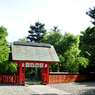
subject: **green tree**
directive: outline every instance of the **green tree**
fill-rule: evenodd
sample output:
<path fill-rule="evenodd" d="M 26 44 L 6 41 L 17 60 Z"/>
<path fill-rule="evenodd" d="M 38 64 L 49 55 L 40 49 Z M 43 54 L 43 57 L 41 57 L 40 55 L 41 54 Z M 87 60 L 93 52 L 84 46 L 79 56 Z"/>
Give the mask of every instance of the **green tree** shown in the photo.
<path fill-rule="evenodd" d="M 35 23 L 35 27 L 34 25 L 30 25 L 30 29 L 32 30 L 28 31 L 30 34 L 27 38 L 32 42 L 36 42 L 40 43 L 43 42 L 43 37 L 46 33 L 45 27 L 44 29 L 45 24 L 43 24 L 38 21 L 38 22 Z"/>
<path fill-rule="evenodd" d="M 60 46 L 59 45 L 61 41 L 61 39 L 63 36 L 61 33 L 56 31 L 57 32 L 55 32 L 48 34 L 45 35 L 43 41 L 44 43 L 48 43 L 54 46 L 54 48 L 55 48 L 58 55 L 60 54 Z M 49 65 L 53 72 L 54 71 L 59 71 L 60 68 L 58 67 L 60 66 L 59 63 L 54 62 L 56 63 L 52 64 Z"/>
<path fill-rule="evenodd" d="M 43 41 L 44 43 L 48 43 L 54 46 L 56 50 L 57 53 L 59 54 L 61 52 L 60 47 L 61 49 L 60 44 L 61 40 L 63 36 L 60 32 L 53 32 L 55 33 L 46 34 L 44 37 Z"/>
<path fill-rule="evenodd" d="M 62 49 L 60 50 L 64 51 L 60 54 L 63 56 L 63 60 L 61 56 L 61 70 L 63 71 L 76 72 L 80 71 L 80 67 L 86 68 L 87 64 L 88 66 L 89 60 L 87 58 L 83 57 L 80 56 L 80 52 L 81 52 L 79 49 L 79 45 L 80 39 L 79 41 L 79 36 L 75 36 L 71 34 L 67 33 L 66 33 L 61 41 L 61 43 Z M 78 60 L 81 59 L 81 61 Z"/>
<path fill-rule="evenodd" d="M 0 29 L 0 63 L 2 63 L 8 60 L 8 56 L 10 52 L 10 51 L 7 45 L 8 45 L 8 43 L 6 39 L 4 38 L 8 35 L 7 30 L 5 27 L 1 26 Z"/>
<path fill-rule="evenodd" d="M 0 29 L 0 73 L 2 70 L 2 72 L 7 70 L 7 67 L 9 55 L 10 52 L 8 44 L 9 44 L 6 39 L 6 36 L 8 36 L 7 29 L 5 27 L 1 26 Z"/>
<path fill-rule="evenodd" d="M 80 38 L 80 46 L 81 54 L 80 52 L 81 56 L 83 56 L 89 59 L 90 63 L 88 67 L 88 70 L 91 71 L 95 71 L 95 57 L 94 59 L 95 53 L 95 25 L 94 27 L 90 28 L 92 27 L 88 27 L 85 31 L 81 31 L 82 34 Z"/>
<path fill-rule="evenodd" d="M 1 26 L 0 29 L 0 72 L 11 72 L 9 71 L 14 72 L 16 72 L 16 64 L 15 64 L 11 62 L 9 62 L 9 53 L 11 52 L 9 48 L 10 47 L 8 41 L 6 40 L 6 36 L 8 36 L 7 29 L 5 27 Z"/>
<path fill-rule="evenodd" d="M 87 15 L 91 17 L 94 21 L 91 21 L 92 24 L 95 25 L 95 8 L 94 6 L 92 10 L 90 7 L 88 12 L 86 12 Z"/>
<path fill-rule="evenodd" d="M 44 37 L 44 41 L 45 43 L 49 43 L 53 45 L 54 45 L 54 46 L 56 50 L 60 60 L 59 65 L 58 63 L 54 63 L 53 66 L 51 63 L 50 67 L 51 67 L 53 71 L 58 71 L 58 70 L 62 71 L 75 72 L 80 71 L 80 67 L 86 68 L 87 64 L 88 66 L 89 60 L 87 58 L 83 57 L 80 56 L 80 52 L 81 52 L 79 49 L 79 41 L 80 43 L 79 37 L 81 36 L 75 36 L 71 34 L 67 33 L 65 33 L 64 37 L 61 33 L 57 32 L 53 32 L 55 33 L 50 33 L 49 35 L 45 35 Z"/>
<path fill-rule="evenodd" d="M 49 33 L 58 32 L 62 31 L 58 29 L 58 26 L 53 26 L 53 28 L 52 30 L 51 28 Z"/>

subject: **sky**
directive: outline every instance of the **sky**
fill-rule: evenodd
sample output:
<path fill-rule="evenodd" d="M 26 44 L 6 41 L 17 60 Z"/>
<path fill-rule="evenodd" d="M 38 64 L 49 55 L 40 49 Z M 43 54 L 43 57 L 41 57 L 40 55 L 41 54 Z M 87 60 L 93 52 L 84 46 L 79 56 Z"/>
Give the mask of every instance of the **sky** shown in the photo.
<path fill-rule="evenodd" d="M 95 0 L 0 0 L 0 26 L 2 26 L 3 25 L 6 29 L 7 27 L 8 37 L 5 38 L 10 42 L 13 42 L 18 40 L 19 38 L 23 38 L 29 35 L 28 32 L 30 29 L 30 25 L 33 25 L 38 21 L 45 24 L 45 28 L 49 33 L 50 29 L 53 29 L 53 26 L 58 26 L 58 29 L 60 29 L 62 34 L 64 35 L 65 32 L 70 33 L 76 35 L 80 35 L 80 31 L 84 31 L 86 28 L 90 26 L 93 27 L 93 26 L 90 21 L 93 20 L 88 16 L 86 15 L 86 11 L 88 11 L 90 6 L 92 9 L 95 4 Z"/>

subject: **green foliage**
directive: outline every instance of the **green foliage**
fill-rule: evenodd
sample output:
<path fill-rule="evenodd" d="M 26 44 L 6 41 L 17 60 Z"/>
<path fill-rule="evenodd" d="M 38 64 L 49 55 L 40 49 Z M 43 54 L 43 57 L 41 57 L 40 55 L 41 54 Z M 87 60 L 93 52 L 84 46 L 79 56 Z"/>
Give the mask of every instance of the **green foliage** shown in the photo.
<path fill-rule="evenodd" d="M 92 69 L 94 65 L 95 68 L 95 57 L 94 59 L 95 55 L 95 25 L 94 27 L 90 28 L 92 27 L 88 27 L 86 30 L 81 32 L 82 34 L 80 37 L 80 48 L 81 52 L 80 55 L 89 59 L 90 63 L 88 67 L 91 66 L 90 70 L 88 71 L 92 71 L 91 67 Z M 95 71 L 95 70 L 94 69 L 94 71 Z"/>
<path fill-rule="evenodd" d="M 48 43 L 52 45 L 57 45 L 55 44 L 60 43 L 62 36 L 62 34 L 58 32 L 54 32 L 54 33 L 47 34 L 45 35 L 43 41 L 45 42 L 43 43 Z"/>
<path fill-rule="evenodd" d="M 89 62 L 87 58 L 81 57 L 80 58 L 80 53 L 81 51 L 79 49 L 79 45 L 80 39 L 79 41 L 79 36 L 75 36 L 71 34 L 67 33 L 69 34 L 65 34 L 62 40 L 63 52 L 63 54 L 62 54 L 65 60 L 64 61 L 62 64 L 64 71 L 74 72 L 78 72 L 80 69 L 79 70 L 80 66 L 86 67 L 87 66 Z M 78 61 L 79 58 L 81 61 Z"/>
<path fill-rule="evenodd" d="M 89 60 L 87 58 L 83 57 L 77 57 L 75 61 L 76 64 L 79 65 L 83 66 L 85 69 L 88 64 L 89 64 Z"/>
<path fill-rule="evenodd" d="M 89 16 L 93 19 L 94 19 L 94 21 L 91 21 L 92 24 L 95 25 L 95 8 L 94 6 L 92 10 L 90 7 L 88 12 L 85 13 Z"/>
<path fill-rule="evenodd" d="M 35 23 L 35 26 L 31 25 L 30 28 L 32 30 L 28 31 L 30 34 L 27 38 L 32 42 L 36 42 L 40 43 L 43 42 L 43 37 L 46 33 L 46 30 L 44 28 L 45 24 L 43 24 L 38 21 L 38 22 Z"/>
<path fill-rule="evenodd" d="M 63 36 L 61 33 L 56 31 L 57 32 L 49 33 L 51 34 L 46 34 L 43 39 L 44 44 L 45 43 L 48 43 L 52 45 L 56 48 L 57 54 L 59 50 L 60 52 L 59 48 L 59 44 L 61 41 L 61 39 Z M 51 67 L 52 71 L 59 71 L 60 67 L 59 69 L 59 63 L 53 63 L 55 64 L 50 64 L 50 69 Z"/>
<path fill-rule="evenodd" d="M 12 62 L 6 61 L 8 62 L 4 62 L 6 63 L 1 65 L 3 65 L 3 68 L 1 69 L 1 73 L 2 71 L 5 72 L 16 72 L 17 70 L 17 64 Z M 4 71 L 2 70 L 6 70 Z"/>
<path fill-rule="evenodd" d="M 77 49 L 72 49 L 65 51 L 63 56 L 64 56 L 65 61 L 63 62 L 65 63 L 62 63 L 63 68 L 64 66 L 64 71 L 67 71 L 74 72 L 78 71 L 78 66 L 75 62 L 76 59 L 79 52 L 79 50 Z"/>
<path fill-rule="evenodd" d="M 48 33 L 60 32 L 62 30 L 59 30 L 57 26 L 53 26 L 53 29 L 49 29 L 52 30 Z"/>
<path fill-rule="evenodd" d="M 8 59 L 10 51 L 7 45 L 8 45 L 8 43 L 6 39 L 4 38 L 8 35 L 7 30 L 5 27 L 1 26 L 0 29 L 0 64 L 6 61 L 8 61 Z"/>
<path fill-rule="evenodd" d="M 27 37 L 22 38 L 20 39 L 19 37 L 18 41 L 23 42 L 29 42 L 29 38 L 28 40 Z"/>
<path fill-rule="evenodd" d="M 35 74 L 35 68 L 26 68 L 25 73 L 26 71 L 26 76 L 32 76 L 30 75 L 34 76 Z"/>
<path fill-rule="evenodd" d="M 3 26 L 1 26 L 0 29 L 0 40 L 2 37 L 4 40 L 7 35 L 8 37 L 7 29 Z"/>
<path fill-rule="evenodd" d="M 61 33 L 57 32 L 53 32 L 55 33 L 50 33 L 49 35 L 45 35 L 44 38 L 44 42 L 47 43 L 54 45 L 55 48 L 59 57 L 60 61 L 59 63 L 55 63 L 50 66 L 50 67 L 52 70 L 53 71 L 57 71 L 61 70 L 59 71 L 73 72 L 77 72 L 81 69 L 79 68 L 82 67 L 84 68 L 88 65 L 89 61 L 88 59 L 84 57 L 80 57 L 80 53 L 81 51 L 79 49 L 79 45 L 80 39 L 79 41 L 80 36 L 75 36 L 71 34 L 67 33 L 65 33 L 64 37 Z"/>
<path fill-rule="evenodd" d="M 56 62 L 54 62 L 54 63 L 49 65 L 49 68 L 54 72 L 59 72 L 60 68 L 60 64 Z"/>
<path fill-rule="evenodd" d="M 59 54 L 63 51 L 61 51 L 61 47 L 60 43 L 63 36 L 60 32 L 53 32 L 55 33 L 46 34 L 43 39 L 44 44 L 45 43 L 48 43 L 54 46 L 56 50 L 57 54 Z"/>
<path fill-rule="evenodd" d="M 62 48 L 61 51 L 62 49 L 63 53 L 67 50 L 74 49 L 78 48 L 79 44 L 79 36 L 75 36 L 71 34 L 67 33 L 69 34 L 65 34 L 62 39 L 60 44 Z"/>
<path fill-rule="evenodd" d="M 9 44 L 5 37 L 8 36 L 7 29 L 5 27 L 1 26 L 0 29 L 0 72 L 6 72 L 10 71 L 15 72 L 16 70 L 16 64 L 12 64 L 12 62 L 9 62 L 9 53 L 11 52 L 9 48 L 11 46 L 7 45 Z"/>

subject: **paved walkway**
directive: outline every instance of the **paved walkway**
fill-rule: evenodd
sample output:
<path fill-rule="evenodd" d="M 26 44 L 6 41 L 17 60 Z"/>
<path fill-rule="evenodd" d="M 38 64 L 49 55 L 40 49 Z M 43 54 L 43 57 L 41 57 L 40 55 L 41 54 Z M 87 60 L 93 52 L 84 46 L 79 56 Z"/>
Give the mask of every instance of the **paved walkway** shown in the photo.
<path fill-rule="evenodd" d="M 50 87 L 46 85 L 30 85 L 22 86 L 12 85 L 8 85 L 0 84 L 0 95 L 61 95 L 59 94 L 64 95 L 68 95 L 66 94 L 70 95 L 74 95 L 68 92 L 64 91 L 54 88 Z"/>

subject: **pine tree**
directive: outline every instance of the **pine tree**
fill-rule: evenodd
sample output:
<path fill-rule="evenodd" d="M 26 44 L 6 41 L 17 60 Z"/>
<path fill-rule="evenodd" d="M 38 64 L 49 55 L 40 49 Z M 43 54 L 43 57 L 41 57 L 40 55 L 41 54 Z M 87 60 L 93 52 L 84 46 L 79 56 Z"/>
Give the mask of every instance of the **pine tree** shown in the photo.
<path fill-rule="evenodd" d="M 30 29 L 32 30 L 27 31 L 30 33 L 28 37 L 27 37 L 31 42 L 35 42 L 42 43 L 43 41 L 43 37 L 46 33 L 45 27 L 44 29 L 45 24 L 43 24 L 38 21 L 38 22 L 35 23 L 35 26 L 31 25 L 30 24 Z"/>
<path fill-rule="evenodd" d="M 94 21 L 91 21 L 92 24 L 95 25 L 95 8 L 94 6 L 92 10 L 90 7 L 88 12 L 85 13 L 89 16 L 93 19 L 94 19 Z"/>

